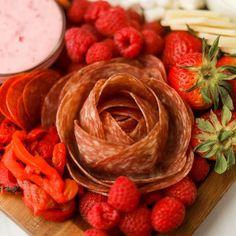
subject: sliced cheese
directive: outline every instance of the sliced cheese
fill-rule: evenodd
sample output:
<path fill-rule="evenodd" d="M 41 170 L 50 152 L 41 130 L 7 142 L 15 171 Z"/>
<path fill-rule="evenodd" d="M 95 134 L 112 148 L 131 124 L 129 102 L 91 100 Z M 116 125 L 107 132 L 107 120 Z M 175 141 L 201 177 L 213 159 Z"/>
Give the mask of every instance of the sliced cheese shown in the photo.
<path fill-rule="evenodd" d="M 236 48 L 232 48 L 222 47 L 221 49 L 222 51 L 227 53 L 230 54 L 236 54 Z"/>
<path fill-rule="evenodd" d="M 194 17 L 205 17 L 209 19 L 211 18 L 213 19 L 217 19 L 221 21 L 221 20 L 229 22 L 229 19 L 225 17 L 223 17 L 218 13 L 212 11 L 204 10 L 172 10 L 168 10 L 165 15 L 165 17 L 174 18 Z"/>
<path fill-rule="evenodd" d="M 213 19 L 209 19 L 206 17 L 196 17 L 178 18 L 171 18 L 165 17 L 161 22 L 162 25 L 165 26 L 173 25 L 178 24 L 192 24 L 198 26 L 208 26 L 218 28 L 236 29 L 236 25 L 235 23 L 231 23 L 227 21 L 221 21 Z"/>
<path fill-rule="evenodd" d="M 236 37 L 230 37 L 224 36 L 220 36 L 219 45 L 219 46 L 224 47 L 236 48 Z M 215 35 L 210 34 L 206 33 L 198 33 L 198 35 L 199 37 L 207 39 L 210 42 L 208 43 L 213 43 L 217 36 Z"/>

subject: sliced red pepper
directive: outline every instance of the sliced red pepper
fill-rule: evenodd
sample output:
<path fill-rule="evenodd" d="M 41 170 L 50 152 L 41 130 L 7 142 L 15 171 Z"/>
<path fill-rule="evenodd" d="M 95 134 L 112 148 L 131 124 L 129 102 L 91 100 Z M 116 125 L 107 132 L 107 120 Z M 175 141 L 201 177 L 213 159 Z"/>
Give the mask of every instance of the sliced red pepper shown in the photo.
<path fill-rule="evenodd" d="M 0 143 L 2 144 L 6 144 L 10 143 L 10 142 L 12 138 L 13 133 L 17 130 L 18 130 L 17 126 L 8 119 L 5 119 L 1 122 L 0 127 Z"/>
<path fill-rule="evenodd" d="M 78 191 L 78 184 L 74 180 L 68 179 L 64 182 L 59 174 L 58 174 L 57 170 L 52 167 L 41 157 L 37 155 L 33 156 L 28 152 L 23 143 L 20 139 L 25 137 L 25 133 L 21 131 L 16 131 L 13 135 L 12 140 L 12 144 L 13 150 L 18 159 L 26 165 L 36 169 L 39 173 L 31 173 L 27 175 L 27 179 L 31 181 L 39 186 L 43 189 L 58 203 L 64 203 L 69 201 L 73 199 Z M 25 175 L 27 173 L 24 171 Z"/>
<path fill-rule="evenodd" d="M 19 187 L 20 186 L 23 190 L 23 200 L 26 206 L 33 210 L 34 214 L 36 215 L 40 215 L 42 212 L 43 211 L 50 209 L 55 208 L 57 204 L 55 202 L 43 189 L 34 184 L 27 180 L 23 181 L 18 180 Z"/>
<path fill-rule="evenodd" d="M 63 175 L 65 169 L 66 159 L 66 148 L 65 144 L 61 143 L 57 143 L 54 147 L 53 151 L 52 160 L 52 164 L 54 168 L 58 171 L 60 175 Z"/>
<path fill-rule="evenodd" d="M 0 187 L 2 188 L 3 192 L 7 192 L 14 193 L 20 192 L 20 189 L 16 179 L 12 174 L 5 166 L 1 160 L 0 162 Z"/>
<path fill-rule="evenodd" d="M 66 203 L 58 205 L 57 209 L 53 209 L 44 211 L 41 215 L 47 220 L 50 221 L 58 222 L 62 222 L 72 217 L 74 214 L 76 210 L 76 206 L 75 201 L 74 199 Z"/>

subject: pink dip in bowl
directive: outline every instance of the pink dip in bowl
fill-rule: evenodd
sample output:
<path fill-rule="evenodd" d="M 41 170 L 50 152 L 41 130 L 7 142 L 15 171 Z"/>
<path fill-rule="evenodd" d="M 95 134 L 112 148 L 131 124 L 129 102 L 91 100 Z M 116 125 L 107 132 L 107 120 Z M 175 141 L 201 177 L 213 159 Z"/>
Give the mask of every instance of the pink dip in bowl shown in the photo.
<path fill-rule="evenodd" d="M 57 3 L 53 0 L 0 0 L 0 78 L 0 82 L 4 80 L 11 75 L 22 72 L 38 68 L 42 68 L 49 67 L 57 58 L 62 50 L 65 27 L 65 17 L 63 12 Z"/>

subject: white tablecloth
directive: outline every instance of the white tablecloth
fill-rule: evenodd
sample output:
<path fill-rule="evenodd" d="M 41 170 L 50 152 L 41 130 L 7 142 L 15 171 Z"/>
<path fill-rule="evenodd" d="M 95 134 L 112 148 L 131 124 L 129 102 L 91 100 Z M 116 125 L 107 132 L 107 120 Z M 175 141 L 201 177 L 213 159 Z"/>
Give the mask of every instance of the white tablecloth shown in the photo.
<path fill-rule="evenodd" d="M 194 236 L 235 236 L 236 234 L 236 183 L 235 183 L 213 210 L 207 218 L 195 233 Z M 27 236 L 27 234 L 22 230 L 13 222 L 5 216 L 1 211 L 0 213 L 0 236 Z M 201 209 L 198 210 L 201 211 Z"/>

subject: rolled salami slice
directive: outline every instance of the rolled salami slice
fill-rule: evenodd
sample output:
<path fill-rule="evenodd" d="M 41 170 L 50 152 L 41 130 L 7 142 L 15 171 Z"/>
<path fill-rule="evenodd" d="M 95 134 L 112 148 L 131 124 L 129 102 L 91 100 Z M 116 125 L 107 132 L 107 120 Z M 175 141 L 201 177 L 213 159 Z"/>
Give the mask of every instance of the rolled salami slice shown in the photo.
<path fill-rule="evenodd" d="M 68 166 L 69 171 L 73 178 L 84 186 L 95 192 L 106 194 L 118 175 L 127 175 L 137 183 L 141 191 L 146 193 L 167 187 L 177 182 L 186 176 L 191 168 L 193 160 L 193 153 L 189 148 L 192 126 L 191 113 L 176 91 L 167 85 L 164 67 L 160 60 L 151 56 L 144 56 L 136 60 L 129 60 L 121 58 L 114 59 L 108 62 L 101 62 L 93 64 L 82 69 L 70 77 L 61 91 L 59 105 L 56 117 L 56 125 L 60 138 L 67 145 L 70 155 Z"/>
<path fill-rule="evenodd" d="M 44 99 L 42 107 L 41 116 L 41 125 L 46 128 L 51 126 L 54 125 L 55 125 L 56 119 L 56 114 L 59 104 L 61 91 L 68 80 L 72 75 L 73 74 L 68 74 L 57 81 L 51 88 Z"/>

